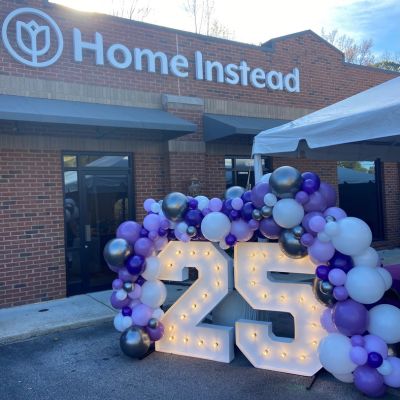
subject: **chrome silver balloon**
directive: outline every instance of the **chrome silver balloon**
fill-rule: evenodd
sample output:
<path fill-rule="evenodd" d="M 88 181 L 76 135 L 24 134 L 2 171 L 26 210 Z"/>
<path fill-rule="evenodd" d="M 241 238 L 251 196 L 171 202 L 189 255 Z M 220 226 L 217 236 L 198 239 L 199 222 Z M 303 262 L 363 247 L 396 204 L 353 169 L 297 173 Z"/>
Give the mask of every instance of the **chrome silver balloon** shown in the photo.
<path fill-rule="evenodd" d="M 125 262 L 126 258 L 130 256 L 132 252 L 132 248 L 126 240 L 121 238 L 117 238 L 109 241 L 106 245 L 103 251 L 103 255 L 105 259 L 108 264 L 114 267 L 123 267 Z"/>
<path fill-rule="evenodd" d="M 133 286 L 132 282 L 124 282 L 123 287 L 124 290 L 128 293 L 132 291 L 133 290 Z"/>
<path fill-rule="evenodd" d="M 305 257 L 307 254 L 307 248 L 301 244 L 300 239 L 296 237 L 292 230 L 284 230 L 281 234 L 279 238 L 279 244 L 281 249 L 284 254 L 291 258 L 295 258 L 296 259 Z"/>
<path fill-rule="evenodd" d="M 183 216 L 186 211 L 188 207 L 188 202 L 187 197 L 183 194 L 179 192 L 172 192 L 165 197 L 162 203 L 162 210 L 166 218 L 174 222 L 183 220 Z"/>
<path fill-rule="evenodd" d="M 244 194 L 245 190 L 243 187 L 239 186 L 233 186 L 229 188 L 225 191 L 224 199 L 230 199 L 239 198 Z"/>
<path fill-rule="evenodd" d="M 318 278 L 314 278 L 313 283 L 313 292 L 318 301 L 323 304 L 329 306 L 333 306 L 336 302 L 336 300 L 333 295 L 333 290 L 334 288 L 332 284 L 328 281 L 324 281 Z"/>
<path fill-rule="evenodd" d="M 189 237 L 193 237 L 196 236 L 197 232 L 197 231 L 196 227 L 192 226 L 189 226 L 186 231 L 186 233 L 187 233 Z"/>
<path fill-rule="evenodd" d="M 260 221 L 263 217 L 260 210 L 258 209 L 254 209 L 252 212 L 252 218 L 257 221 Z"/>
<path fill-rule="evenodd" d="M 149 349 L 151 342 L 149 335 L 141 328 L 134 326 L 129 328 L 123 332 L 120 338 L 120 346 L 123 353 L 128 356 L 134 358 L 139 358 L 145 355 Z"/>
<path fill-rule="evenodd" d="M 262 217 L 267 218 L 271 216 L 272 214 L 272 207 L 267 206 L 263 206 L 261 209 L 261 213 Z"/>
<path fill-rule="evenodd" d="M 294 235 L 297 239 L 300 239 L 302 235 L 303 235 L 305 231 L 303 227 L 300 225 L 294 227 L 293 226 L 292 231 Z"/>
<path fill-rule="evenodd" d="M 158 327 L 159 323 L 159 321 L 155 318 L 151 318 L 148 323 L 148 327 L 152 329 L 156 329 Z"/>
<path fill-rule="evenodd" d="M 273 193 L 277 196 L 281 198 L 293 198 L 295 194 L 299 191 L 302 183 L 302 178 L 300 172 L 295 168 L 288 166 L 283 166 L 278 168 L 271 174 L 269 182 L 270 187 Z"/>

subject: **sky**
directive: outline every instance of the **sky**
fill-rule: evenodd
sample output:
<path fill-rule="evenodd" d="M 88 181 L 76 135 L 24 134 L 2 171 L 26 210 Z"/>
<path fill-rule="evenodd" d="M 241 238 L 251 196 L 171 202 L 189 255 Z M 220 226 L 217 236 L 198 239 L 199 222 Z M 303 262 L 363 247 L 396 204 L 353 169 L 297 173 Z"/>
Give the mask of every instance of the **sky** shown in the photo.
<path fill-rule="evenodd" d="M 251 0 L 236 2 L 229 0 L 214 0 L 215 4 L 214 15 L 219 22 L 228 27 L 233 34 L 233 40 L 254 44 L 260 44 L 272 38 L 304 30 L 311 29 L 320 35 L 322 26 L 326 32 L 337 28 L 340 33 L 349 35 L 358 41 L 372 38 L 374 43 L 373 50 L 378 57 L 387 51 L 400 54 L 400 0 Z M 184 10 L 184 0 L 138 0 L 143 4 L 149 4 L 151 11 L 145 21 L 151 23 L 183 30 L 193 31 L 193 23 L 190 17 Z M 51 1 L 82 10 L 108 13 L 112 8 L 113 0 L 51 0 Z M 129 3 L 129 0 L 114 0 L 114 3 L 122 2 Z"/>

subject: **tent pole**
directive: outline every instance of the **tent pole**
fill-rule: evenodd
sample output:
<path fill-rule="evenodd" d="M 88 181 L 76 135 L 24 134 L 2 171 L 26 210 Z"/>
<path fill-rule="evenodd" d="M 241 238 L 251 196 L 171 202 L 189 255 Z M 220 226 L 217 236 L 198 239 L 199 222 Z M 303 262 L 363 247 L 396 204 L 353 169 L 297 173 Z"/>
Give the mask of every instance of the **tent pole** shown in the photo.
<path fill-rule="evenodd" d="M 263 175 L 262 162 L 261 154 L 255 154 L 254 157 L 254 169 L 255 179 L 255 183 L 258 183 L 261 179 Z"/>

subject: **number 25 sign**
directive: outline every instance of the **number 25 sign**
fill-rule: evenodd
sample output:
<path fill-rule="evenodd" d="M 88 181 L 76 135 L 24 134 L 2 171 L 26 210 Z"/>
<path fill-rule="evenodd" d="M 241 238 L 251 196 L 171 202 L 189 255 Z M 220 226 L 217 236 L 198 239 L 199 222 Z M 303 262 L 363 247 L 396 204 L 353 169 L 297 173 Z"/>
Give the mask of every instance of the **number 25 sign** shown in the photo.
<path fill-rule="evenodd" d="M 165 336 L 156 343 L 156 350 L 164 352 L 224 362 L 229 362 L 233 360 L 235 343 L 253 365 L 258 368 L 309 376 L 315 374 L 321 367 L 316 350 L 319 342 L 327 333 L 321 326 L 319 319 L 325 307 L 318 303 L 313 294 L 311 284 L 298 280 L 287 281 L 278 280 L 273 272 L 289 272 L 295 274 L 314 274 L 315 267 L 308 258 L 294 259 L 286 257 L 281 251 L 278 244 L 264 243 L 240 243 L 235 246 L 234 266 L 231 258 L 212 244 L 205 242 L 190 243 L 170 242 L 159 255 L 162 267 L 160 280 L 181 281 L 187 278 L 187 267 L 195 267 L 198 271 L 198 279 L 168 310 L 162 320 L 165 327 Z M 276 311 L 289 313 L 294 317 L 295 339 L 273 335 L 271 323 L 258 321 L 240 319 L 234 324 L 236 328 L 202 323 L 205 317 L 233 290 L 233 274 L 235 288 L 254 310 Z"/>

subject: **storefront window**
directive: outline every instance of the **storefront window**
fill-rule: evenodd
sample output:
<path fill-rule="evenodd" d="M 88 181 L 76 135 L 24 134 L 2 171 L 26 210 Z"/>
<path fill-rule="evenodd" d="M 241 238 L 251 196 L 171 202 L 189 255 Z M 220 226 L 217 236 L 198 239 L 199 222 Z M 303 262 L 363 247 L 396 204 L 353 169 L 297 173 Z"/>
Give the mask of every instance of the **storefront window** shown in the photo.
<path fill-rule="evenodd" d="M 383 222 L 380 170 L 380 161 L 339 161 L 338 166 L 339 202 L 340 207 L 344 209 L 347 214 L 364 220 L 370 227 L 372 231 L 374 240 L 383 239 Z"/>
<path fill-rule="evenodd" d="M 237 186 L 241 186 L 246 188 L 248 184 L 253 187 L 255 183 L 254 176 L 254 160 L 251 158 L 235 157 L 225 157 L 225 171 L 226 187 Z M 264 174 L 270 172 L 270 163 L 268 158 L 262 158 L 262 165 Z"/>

